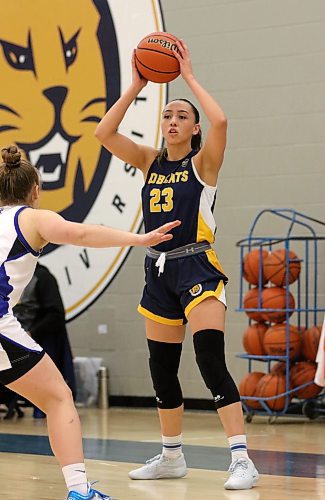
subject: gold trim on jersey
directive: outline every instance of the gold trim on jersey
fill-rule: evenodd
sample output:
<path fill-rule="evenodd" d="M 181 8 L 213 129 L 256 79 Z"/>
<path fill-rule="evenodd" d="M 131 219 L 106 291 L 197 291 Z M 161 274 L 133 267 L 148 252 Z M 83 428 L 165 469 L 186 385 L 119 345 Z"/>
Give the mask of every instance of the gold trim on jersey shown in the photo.
<path fill-rule="evenodd" d="M 214 241 L 214 235 L 211 229 L 205 221 L 200 211 L 198 214 L 197 239 L 196 237 L 196 242 L 207 241 L 212 244 Z"/>
<path fill-rule="evenodd" d="M 185 309 L 185 315 L 187 319 L 189 314 L 192 310 L 192 309 L 204 300 L 209 297 L 214 297 L 217 299 L 219 298 L 222 292 L 224 285 L 223 281 L 221 280 L 218 285 L 215 291 L 211 290 L 210 291 L 206 291 L 201 295 L 192 300 Z"/>
<path fill-rule="evenodd" d="M 171 326 L 179 326 L 183 325 L 183 319 L 177 319 L 175 320 L 166 318 L 155 314 L 146 309 L 140 305 L 139 305 L 137 311 L 141 314 L 149 319 L 150 319 L 159 323 Z"/>

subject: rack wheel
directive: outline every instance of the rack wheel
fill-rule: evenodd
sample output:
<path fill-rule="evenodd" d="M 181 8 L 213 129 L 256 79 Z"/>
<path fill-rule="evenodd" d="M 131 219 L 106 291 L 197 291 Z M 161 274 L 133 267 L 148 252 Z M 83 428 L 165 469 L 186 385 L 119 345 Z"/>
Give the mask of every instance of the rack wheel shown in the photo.
<path fill-rule="evenodd" d="M 253 413 L 249 413 L 246 415 L 246 419 L 245 419 L 247 423 L 251 423 L 253 419 Z"/>
<path fill-rule="evenodd" d="M 270 424 L 274 424 L 277 418 L 277 416 L 275 415 L 273 415 L 269 417 L 268 422 Z"/>
<path fill-rule="evenodd" d="M 312 420 L 316 419 L 319 415 L 319 413 L 316 402 L 311 400 L 305 402 L 302 407 L 302 411 L 305 417 L 306 416 L 308 418 Z"/>

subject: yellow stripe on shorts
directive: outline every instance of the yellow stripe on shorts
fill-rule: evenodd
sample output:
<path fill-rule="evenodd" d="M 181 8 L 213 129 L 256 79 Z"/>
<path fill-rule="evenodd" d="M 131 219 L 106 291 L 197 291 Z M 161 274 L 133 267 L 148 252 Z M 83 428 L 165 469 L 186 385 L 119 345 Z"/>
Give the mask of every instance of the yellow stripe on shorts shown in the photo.
<path fill-rule="evenodd" d="M 190 303 L 185 309 L 185 315 L 187 319 L 189 314 L 193 308 L 204 300 L 209 297 L 214 297 L 218 299 L 221 293 L 224 286 L 224 285 L 223 281 L 220 281 L 215 291 L 212 290 L 206 291 L 201 295 L 197 297 L 192 301 Z"/>
<path fill-rule="evenodd" d="M 179 326 L 183 325 L 183 319 L 169 319 L 155 314 L 146 309 L 140 305 L 139 305 L 137 311 L 141 314 L 149 319 L 150 319 L 159 323 L 171 326 Z"/>

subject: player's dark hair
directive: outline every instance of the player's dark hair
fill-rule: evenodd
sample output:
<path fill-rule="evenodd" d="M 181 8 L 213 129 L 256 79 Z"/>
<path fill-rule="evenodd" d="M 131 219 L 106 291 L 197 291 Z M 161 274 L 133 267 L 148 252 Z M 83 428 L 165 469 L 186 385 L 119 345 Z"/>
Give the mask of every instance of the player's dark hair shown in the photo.
<path fill-rule="evenodd" d="M 191 142 L 191 149 L 198 152 L 201 148 L 202 144 L 202 133 L 201 128 L 198 133 L 194 135 L 192 135 Z M 198 124 L 200 121 L 200 115 L 198 110 L 194 105 L 192 102 L 185 98 L 177 98 L 179 99 L 174 99 L 170 102 L 178 101 L 182 101 L 188 103 L 191 107 L 194 114 L 195 120 L 195 124 Z M 162 162 L 160 161 L 165 157 L 167 157 L 167 148 L 162 148 L 158 154 L 157 156 L 158 162 Z"/>
<path fill-rule="evenodd" d="M 21 153 L 16 146 L 9 146 L 1 150 L 2 161 L 0 164 L 0 199 L 2 204 L 15 205 L 13 204 L 26 203 L 34 185 L 40 185 L 40 179 L 38 171 L 29 161 L 21 158 Z"/>

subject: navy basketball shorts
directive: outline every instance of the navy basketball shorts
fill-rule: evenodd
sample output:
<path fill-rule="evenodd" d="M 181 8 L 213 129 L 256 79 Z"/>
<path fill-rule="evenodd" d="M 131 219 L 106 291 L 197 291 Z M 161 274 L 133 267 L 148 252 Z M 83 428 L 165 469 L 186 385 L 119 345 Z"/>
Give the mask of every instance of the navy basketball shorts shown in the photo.
<path fill-rule="evenodd" d="M 0 349 L 1 353 L 0 360 L 0 384 L 7 385 L 17 380 L 31 370 L 43 357 L 45 353 L 41 346 L 34 341 L 23 329 L 20 324 L 14 316 L 9 314 L 0 319 Z M 1 365 L 1 360 L 5 364 Z"/>
<path fill-rule="evenodd" d="M 226 305 L 225 286 L 228 280 L 221 267 L 213 248 L 201 253 L 176 259 L 166 260 L 163 273 L 158 276 L 157 260 L 146 255 L 145 262 L 145 286 L 138 310 L 142 315 L 159 323 L 174 326 L 186 324 L 188 315 L 193 308 L 208 297 L 214 297 Z"/>

